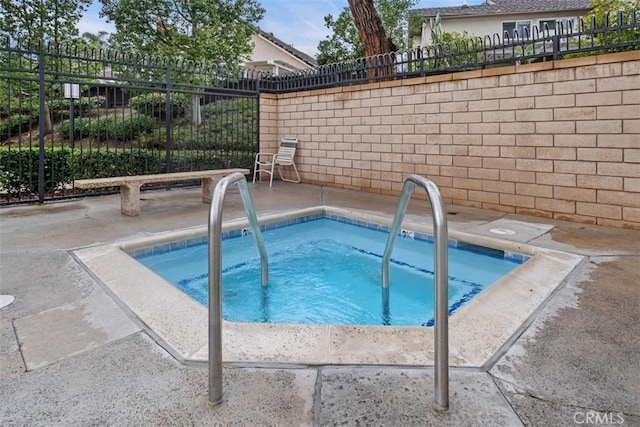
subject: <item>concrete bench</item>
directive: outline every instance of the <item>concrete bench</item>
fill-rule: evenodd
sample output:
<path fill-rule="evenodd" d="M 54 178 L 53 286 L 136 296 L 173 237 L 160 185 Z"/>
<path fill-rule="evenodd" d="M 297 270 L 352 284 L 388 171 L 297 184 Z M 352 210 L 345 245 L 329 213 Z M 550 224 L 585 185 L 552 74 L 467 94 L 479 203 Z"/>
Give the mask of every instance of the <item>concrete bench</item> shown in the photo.
<path fill-rule="evenodd" d="M 76 180 L 74 184 L 75 188 L 80 189 L 90 189 L 119 186 L 121 194 L 121 213 L 128 216 L 138 216 L 140 213 L 140 190 L 142 185 L 147 184 L 176 182 L 200 180 L 202 189 L 202 199 L 204 203 L 210 203 L 212 198 L 212 194 L 216 184 L 219 179 L 234 172 L 239 172 L 246 176 L 251 172 L 247 169 L 223 169 L 219 170 L 213 170 L 143 175 Z"/>

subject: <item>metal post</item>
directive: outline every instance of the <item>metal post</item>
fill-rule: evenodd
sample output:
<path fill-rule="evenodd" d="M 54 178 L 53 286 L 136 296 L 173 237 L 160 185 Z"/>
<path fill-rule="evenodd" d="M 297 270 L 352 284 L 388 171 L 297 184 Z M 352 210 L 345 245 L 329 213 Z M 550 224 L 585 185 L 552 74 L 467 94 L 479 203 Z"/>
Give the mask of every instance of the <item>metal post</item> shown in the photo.
<path fill-rule="evenodd" d="M 434 355 L 434 402 L 440 409 L 447 410 L 449 405 L 448 346 L 448 235 L 446 214 L 441 195 L 437 186 L 429 180 L 417 175 L 410 175 L 405 181 L 401 195 L 390 231 L 382 262 L 382 289 L 389 288 L 389 262 L 399 229 L 407 209 L 412 190 L 417 185 L 427 192 L 431 205 L 433 217 L 434 239 L 435 304 L 434 315 L 435 342 Z"/>
<path fill-rule="evenodd" d="M 262 284 L 263 288 L 267 285 L 268 279 L 267 255 L 262 234 L 260 230 L 247 183 L 245 177 L 240 173 L 236 172 L 222 178 L 217 184 L 213 192 L 208 224 L 208 277 L 209 293 L 208 297 L 209 313 L 209 358 L 208 362 L 209 374 L 209 402 L 213 405 L 220 405 L 223 399 L 222 378 L 222 296 L 221 292 L 222 274 L 222 212 L 224 199 L 228 186 L 238 182 L 240 193 L 255 239 L 261 257 L 262 267 Z"/>
<path fill-rule="evenodd" d="M 39 81 L 39 154 L 38 191 L 39 203 L 44 203 L 45 189 L 45 137 L 48 130 L 45 115 L 49 113 L 45 103 L 45 65 L 44 42 L 40 40 L 38 57 L 39 63 L 38 71 Z"/>
<path fill-rule="evenodd" d="M 74 148 L 75 126 L 75 117 L 74 104 L 74 100 L 72 97 L 70 100 L 70 119 L 69 117 L 70 123 L 70 148 L 72 149 Z"/>
<path fill-rule="evenodd" d="M 221 294 L 222 266 L 221 241 L 222 207 L 228 182 L 223 179 L 219 182 L 214 191 L 209 215 L 208 246 L 209 250 L 208 257 L 208 277 L 209 287 L 208 291 L 209 325 L 209 344 L 208 348 L 209 354 L 208 366 L 209 370 L 209 402 L 214 405 L 222 404 L 222 298 Z"/>
<path fill-rule="evenodd" d="M 170 78 L 171 74 L 171 70 L 170 66 L 167 66 L 166 73 L 166 81 L 165 104 L 165 129 L 166 133 L 165 156 L 165 172 L 169 173 L 172 172 L 172 138 L 171 134 L 173 117 L 171 93 L 171 83 Z"/>
<path fill-rule="evenodd" d="M 556 32 L 552 38 L 553 58 L 553 60 L 558 60 L 560 57 L 560 52 L 561 46 L 560 41 L 560 37 Z"/>
<path fill-rule="evenodd" d="M 446 214 L 440 193 L 436 185 L 429 181 L 427 188 L 432 205 L 434 228 L 434 239 L 435 257 L 434 261 L 435 281 L 435 352 L 434 383 L 435 403 L 442 409 L 447 410 L 449 405 L 448 346 L 448 235 Z"/>

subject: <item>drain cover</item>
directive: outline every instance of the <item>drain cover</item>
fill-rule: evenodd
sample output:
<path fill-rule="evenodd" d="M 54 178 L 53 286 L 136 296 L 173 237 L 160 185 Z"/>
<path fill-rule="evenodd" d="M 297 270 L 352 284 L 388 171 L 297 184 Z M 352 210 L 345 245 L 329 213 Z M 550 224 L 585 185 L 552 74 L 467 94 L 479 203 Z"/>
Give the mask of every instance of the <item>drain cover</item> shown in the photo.
<path fill-rule="evenodd" d="M 488 231 L 494 234 L 501 235 L 513 235 L 517 234 L 517 232 L 509 229 L 503 228 L 493 228 Z"/>

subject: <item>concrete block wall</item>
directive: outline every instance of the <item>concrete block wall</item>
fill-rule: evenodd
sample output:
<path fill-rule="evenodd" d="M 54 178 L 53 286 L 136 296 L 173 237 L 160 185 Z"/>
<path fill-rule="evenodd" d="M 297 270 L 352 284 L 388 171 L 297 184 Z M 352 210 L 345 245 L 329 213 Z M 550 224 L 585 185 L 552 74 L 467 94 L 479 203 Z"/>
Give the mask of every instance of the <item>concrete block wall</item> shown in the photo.
<path fill-rule="evenodd" d="M 279 136 L 278 105 L 278 100 L 276 95 L 266 94 L 261 94 L 259 100 L 259 115 L 260 121 L 259 125 L 260 139 L 260 151 L 271 152 L 276 152 L 278 147 Z"/>
<path fill-rule="evenodd" d="M 261 96 L 261 147 L 275 148 L 280 137 L 296 136 L 301 141 L 296 161 L 304 182 L 384 194 L 399 194 L 406 176 L 413 173 L 426 176 L 440 187 L 445 203 L 589 223 L 625 227 L 640 228 L 640 51 L 620 53 L 403 80 L 285 94 Z"/>

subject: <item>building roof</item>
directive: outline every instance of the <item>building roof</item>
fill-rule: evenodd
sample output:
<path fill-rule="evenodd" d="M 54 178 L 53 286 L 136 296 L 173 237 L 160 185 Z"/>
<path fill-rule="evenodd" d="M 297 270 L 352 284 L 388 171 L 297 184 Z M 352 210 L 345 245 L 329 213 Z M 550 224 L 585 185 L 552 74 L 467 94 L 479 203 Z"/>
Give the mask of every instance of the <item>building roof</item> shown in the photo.
<path fill-rule="evenodd" d="M 291 45 L 279 39 L 272 34 L 274 33 L 268 33 L 260 29 L 259 35 L 274 44 L 297 58 L 313 67 L 318 65 L 316 59 L 309 55 L 295 48 Z"/>
<path fill-rule="evenodd" d="M 560 12 L 590 10 L 592 7 L 592 0 L 486 0 L 485 3 L 478 5 L 467 5 L 452 7 L 430 8 L 414 9 L 411 13 L 427 17 L 435 17 L 438 13 L 442 17 L 455 17 L 485 15 L 498 15 L 537 12 L 552 12 L 556 11 Z"/>

